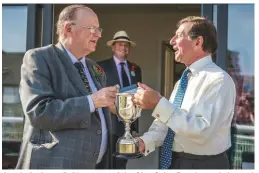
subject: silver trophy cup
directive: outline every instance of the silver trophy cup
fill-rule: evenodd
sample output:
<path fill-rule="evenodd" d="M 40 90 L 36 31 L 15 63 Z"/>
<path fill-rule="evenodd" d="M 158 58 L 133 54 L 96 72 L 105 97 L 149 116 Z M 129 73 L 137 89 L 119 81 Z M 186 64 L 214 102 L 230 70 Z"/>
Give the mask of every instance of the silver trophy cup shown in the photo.
<path fill-rule="evenodd" d="M 120 120 L 124 122 L 125 130 L 125 132 L 123 136 L 119 138 L 116 144 L 116 152 L 114 155 L 117 157 L 129 159 L 137 158 L 142 157 L 143 154 L 139 152 L 139 148 L 138 141 L 132 137 L 131 133 L 130 132 L 130 126 L 136 119 L 140 117 L 141 113 L 141 108 L 134 104 L 133 101 L 134 94 L 132 93 L 117 93 L 116 96 L 116 101 L 115 103 L 117 114 Z"/>

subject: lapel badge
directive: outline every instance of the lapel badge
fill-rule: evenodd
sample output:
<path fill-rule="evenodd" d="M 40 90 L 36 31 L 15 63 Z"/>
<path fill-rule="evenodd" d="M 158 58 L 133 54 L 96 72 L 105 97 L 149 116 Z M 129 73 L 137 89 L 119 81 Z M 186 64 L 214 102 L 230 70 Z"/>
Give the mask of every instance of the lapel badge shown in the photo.
<path fill-rule="evenodd" d="M 136 75 L 134 71 L 131 71 L 131 76 L 135 77 L 135 75 Z"/>
<path fill-rule="evenodd" d="M 131 76 L 135 77 L 136 73 L 135 75 L 135 64 L 133 63 L 131 63 L 131 69 L 130 70 Z"/>

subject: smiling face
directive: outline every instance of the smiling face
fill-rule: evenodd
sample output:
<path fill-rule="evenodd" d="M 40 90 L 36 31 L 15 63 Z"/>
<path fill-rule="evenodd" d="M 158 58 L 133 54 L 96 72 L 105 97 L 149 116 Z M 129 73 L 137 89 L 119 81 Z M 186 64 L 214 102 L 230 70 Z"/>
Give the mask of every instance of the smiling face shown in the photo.
<path fill-rule="evenodd" d="M 184 63 L 187 67 L 188 66 L 195 62 L 204 57 L 209 56 L 216 51 L 217 47 L 217 34 L 216 29 L 212 22 L 203 17 L 197 16 L 188 16 L 177 23 L 178 28 L 174 36 L 171 38 L 170 43 L 175 51 L 175 60 L 178 62 Z"/>
<path fill-rule="evenodd" d="M 75 31 L 71 36 L 77 46 L 82 48 L 84 52 L 88 52 L 86 53 L 88 54 L 95 51 L 96 49 L 97 42 L 101 37 L 101 33 L 98 32 L 99 24 L 98 18 L 97 18 L 96 14 L 88 12 L 87 12 L 83 9 L 81 10 L 79 10 L 77 14 L 77 23 Z M 87 28 L 89 27 L 92 27 L 92 29 Z"/>
<path fill-rule="evenodd" d="M 171 38 L 170 43 L 175 51 L 175 60 L 182 63 L 187 64 L 191 61 L 192 58 L 195 54 L 195 48 L 196 40 L 192 40 L 188 34 L 190 30 L 192 25 L 188 22 L 189 23 L 184 23 L 180 25 L 172 39 Z"/>
<path fill-rule="evenodd" d="M 82 57 L 87 55 L 96 50 L 96 46 L 98 41 L 101 36 L 101 32 L 99 28 L 99 23 L 97 15 L 91 10 L 83 8 L 77 10 L 75 15 L 75 19 L 73 21 L 69 22 L 65 25 L 65 32 L 67 39 L 69 49 L 78 57 Z"/>
<path fill-rule="evenodd" d="M 130 44 L 128 42 L 122 41 L 116 41 L 112 46 L 112 50 L 115 56 L 122 61 L 126 59 L 128 57 L 130 50 Z"/>

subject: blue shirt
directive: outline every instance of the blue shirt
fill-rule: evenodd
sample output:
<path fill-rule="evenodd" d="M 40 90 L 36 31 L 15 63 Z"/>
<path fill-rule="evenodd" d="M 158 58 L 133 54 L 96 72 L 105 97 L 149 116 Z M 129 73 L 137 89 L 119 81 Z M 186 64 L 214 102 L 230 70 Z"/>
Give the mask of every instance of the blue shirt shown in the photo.
<path fill-rule="evenodd" d="M 120 64 L 122 62 L 126 63 L 125 64 L 124 69 L 127 75 L 130 85 L 132 84 L 131 82 L 130 71 L 128 67 L 128 62 L 126 60 L 122 61 L 120 61 L 117 57 L 113 56 L 113 58 L 115 62 L 117 70 L 119 77 L 120 82 L 120 86 L 124 86 L 122 84 L 122 79 L 121 68 L 122 68 Z"/>
<path fill-rule="evenodd" d="M 106 124 L 103 111 L 102 108 L 98 108 L 98 112 L 100 117 L 102 129 L 102 137 L 100 149 L 99 155 L 96 163 L 100 163 L 107 149 L 108 135 L 107 127 Z M 84 68 L 84 72 L 89 82 L 90 87 L 93 93 L 98 91 L 94 83 L 87 66 L 86 63 L 86 58 L 84 57 L 79 61 L 83 64 Z M 95 111 L 95 109 L 93 101 L 90 95 L 87 96 L 90 108 L 90 111 L 93 112 Z M 79 62 L 77 58 L 71 54 L 71 52 L 65 48 L 70 58 L 74 65 L 77 62 Z"/>

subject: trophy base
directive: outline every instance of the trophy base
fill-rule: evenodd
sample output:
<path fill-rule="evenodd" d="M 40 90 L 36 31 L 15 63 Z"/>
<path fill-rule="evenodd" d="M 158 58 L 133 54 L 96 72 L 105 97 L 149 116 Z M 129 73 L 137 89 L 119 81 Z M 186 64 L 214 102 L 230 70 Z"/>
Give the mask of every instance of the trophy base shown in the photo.
<path fill-rule="evenodd" d="M 112 155 L 118 158 L 129 159 L 133 159 L 140 158 L 145 155 L 141 153 L 131 154 L 124 154 L 116 152 L 117 153 L 115 153 Z"/>

